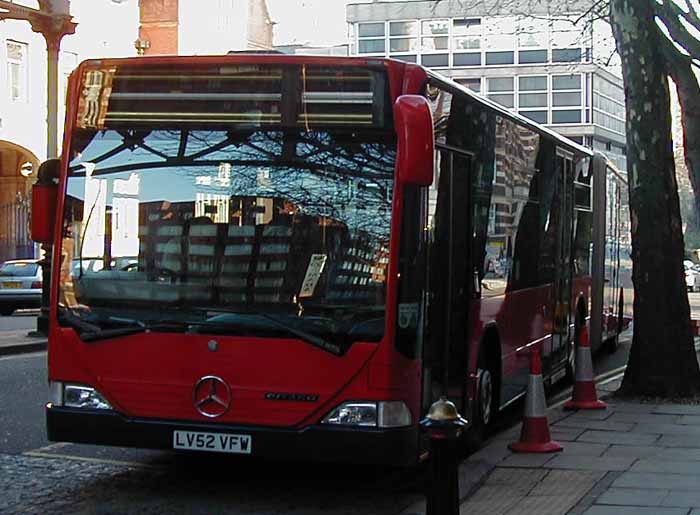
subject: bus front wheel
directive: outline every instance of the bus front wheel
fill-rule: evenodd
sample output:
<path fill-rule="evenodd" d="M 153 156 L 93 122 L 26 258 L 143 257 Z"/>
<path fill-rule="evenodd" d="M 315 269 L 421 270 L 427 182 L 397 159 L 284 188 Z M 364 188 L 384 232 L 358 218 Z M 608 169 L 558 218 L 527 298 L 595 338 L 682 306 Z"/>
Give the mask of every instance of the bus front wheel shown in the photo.
<path fill-rule="evenodd" d="M 475 398 L 472 404 L 471 417 L 471 426 L 465 434 L 465 447 L 468 453 L 475 451 L 480 447 L 486 435 L 493 423 L 497 409 L 497 388 L 496 377 L 493 368 L 493 364 L 488 361 L 485 357 L 485 353 L 480 352 L 479 367 L 477 373 L 477 385 Z"/>

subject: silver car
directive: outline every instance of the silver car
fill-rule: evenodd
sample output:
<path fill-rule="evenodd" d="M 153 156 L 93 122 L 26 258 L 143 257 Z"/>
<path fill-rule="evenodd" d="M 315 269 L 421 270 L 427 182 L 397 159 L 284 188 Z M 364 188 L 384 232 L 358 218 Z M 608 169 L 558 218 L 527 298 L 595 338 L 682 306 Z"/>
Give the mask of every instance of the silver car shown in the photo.
<path fill-rule="evenodd" d="M 0 267 L 0 315 L 9 316 L 17 309 L 24 308 L 36 308 L 41 306 L 42 282 L 42 271 L 37 259 L 23 259 L 4 262 Z"/>

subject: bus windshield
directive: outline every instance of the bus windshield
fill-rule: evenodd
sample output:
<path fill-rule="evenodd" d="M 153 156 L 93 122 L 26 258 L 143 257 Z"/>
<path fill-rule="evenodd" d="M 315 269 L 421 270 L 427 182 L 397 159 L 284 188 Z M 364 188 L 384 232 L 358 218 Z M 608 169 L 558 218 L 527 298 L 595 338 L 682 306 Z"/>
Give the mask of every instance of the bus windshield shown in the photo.
<path fill-rule="evenodd" d="M 324 94 L 314 97 L 302 86 L 252 93 L 252 83 L 231 81 L 239 93 L 210 92 L 218 83 L 179 75 L 177 92 L 172 93 L 172 76 L 149 71 L 151 88 L 146 91 L 136 79 L 136 71 L 113 72 L 113 78 L 96 81 L 110 93 L 93 92 L 98 107 L 88 105 L 89 87 L 84 90 L 72 141 L 63 218 L 62 262 L 59 300 L 64 323 L 79 329 L 89 323 L 90 334 L 124 324 L 133 327 L 175 327 L 167 321 L 189 322 L 200 330 L 260 336 L 316 335 L 334 343 L 330 348 L 354 341 L 379 341 L 383 335 L 395 152 L 395 140 L 385 115 L 373 105 L 375 97 L 384 99 L 384 83 L 365 70 L 362 84 L 343 75 L 325 77 Z M 221 124 L 216 112 L 230 114 L 230 123 Z M 303 73 L 314 74 L 296 68 L 294 84 Z M 95 81 L 88 70 L 82 82 Z M 277 107 L 266 105 L 274 96 Z"/>

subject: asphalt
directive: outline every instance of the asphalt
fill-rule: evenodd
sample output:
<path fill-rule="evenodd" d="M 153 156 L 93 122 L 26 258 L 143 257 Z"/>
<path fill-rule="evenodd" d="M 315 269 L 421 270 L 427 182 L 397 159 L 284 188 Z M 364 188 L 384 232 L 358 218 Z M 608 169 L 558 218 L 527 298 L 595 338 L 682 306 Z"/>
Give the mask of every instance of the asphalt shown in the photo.
<path fill-rule="evenodd" d="M 44 336 L 29 336 L 28 329 L 17 329 L 13 330 L 8 330 L 0 331 L 0 356 L 4 356 L 17 354 L 21 354 L 46 350 L 48 339 Z"/>

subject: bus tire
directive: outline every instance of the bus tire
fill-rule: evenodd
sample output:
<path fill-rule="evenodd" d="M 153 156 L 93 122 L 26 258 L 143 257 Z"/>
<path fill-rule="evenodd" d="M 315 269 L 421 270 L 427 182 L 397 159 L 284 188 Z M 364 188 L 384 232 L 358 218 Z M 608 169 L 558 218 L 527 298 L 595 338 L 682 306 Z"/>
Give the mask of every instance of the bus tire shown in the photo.
<path fill-rule="evenodd" d="M 483 346 L 479 356 L 477 376 L 477 383 L 475 400 L 472 404 L 471 417 L 471 427 L 465 432 L 464 442 L 467 453 L 473 452 L 479 449 L 492 426 L 498 410 L 498 379 L 495 369 L 494 361 L 487 359 Z"/>

